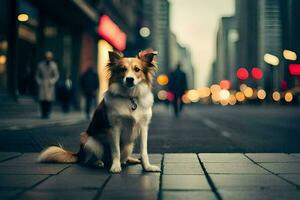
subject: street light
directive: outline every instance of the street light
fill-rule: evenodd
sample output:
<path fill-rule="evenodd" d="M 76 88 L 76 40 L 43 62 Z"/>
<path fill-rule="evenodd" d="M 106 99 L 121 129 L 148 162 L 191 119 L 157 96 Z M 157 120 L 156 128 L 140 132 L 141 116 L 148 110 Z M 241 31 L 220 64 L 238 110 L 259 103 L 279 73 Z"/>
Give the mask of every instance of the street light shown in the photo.
<path fill-rule="evenodd" d="M 284 50 L 283 52 L 283 56 L 286 60 L 290 60 L 293 61 L 297 60 L 297 54 L 294 52 L 290 50 Z"/>
<path fill-rule="evenodd" d="M 279 60 L 277 56 L 267 53 L 264 55 L 264 61 L 269 64 L 273 66 L 278 66 L 279 64 Z"/>

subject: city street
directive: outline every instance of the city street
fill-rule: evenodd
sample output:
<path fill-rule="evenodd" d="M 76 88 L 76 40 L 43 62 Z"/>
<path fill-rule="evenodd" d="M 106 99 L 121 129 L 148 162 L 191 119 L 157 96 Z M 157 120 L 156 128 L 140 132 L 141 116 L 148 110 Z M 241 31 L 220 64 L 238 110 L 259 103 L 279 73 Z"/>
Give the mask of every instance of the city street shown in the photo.
<path fill-rule="evenodd" d="M 258 152 L 284 152 L 289 153 L 300 152 L 300 127 L 299 120 L 300 112 L 299 107 L 270 105 L 266 106 L 236 106 L 232 107 L 191 105 L 186 107 L 179 119 L 174 118 L 170 109 L 162 105 L 156 105 L 154 109 L 153 119 L 150 127 L 149 140 L 149 152 L 154 153 L 173 152 L 171 153 L 194 152 Z M 37 152 L 52 144 L 61 144 L 66 148 L 74 151 L 78 150 L 79 133 L 85 130 L 89 122 L 85 120 L 79 121 L 77 115 L 74 123 L 70 123 L 75 116 L 70 115 L 66 115 L 63 121 L 60 117 L 61 124 L 51 124 L 42 126 L 37 124 L 36 127 L 18 129 L 14 126 L 1 128 L 0 133 L 0 151 L 29 152 Z"/>

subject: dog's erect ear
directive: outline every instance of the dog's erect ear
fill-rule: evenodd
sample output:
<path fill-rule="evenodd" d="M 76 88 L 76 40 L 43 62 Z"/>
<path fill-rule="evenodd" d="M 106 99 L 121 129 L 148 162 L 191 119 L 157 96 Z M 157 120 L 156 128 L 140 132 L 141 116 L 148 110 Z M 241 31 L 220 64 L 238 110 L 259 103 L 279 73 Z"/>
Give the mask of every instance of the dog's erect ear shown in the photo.
<path fill-rule="evenodd" d="M 123 56 L 123 54 L 121 52 L 117 51 L 109 51 L 109 58 L 110 62 L 114 63 L 121 59 Z"/>
<path fill-rule="evenodd" d="M 153 50 L 153 49 L 150 48 L 139 52 L 138 56 L 137 57 L 145 62 L 150 63 L 153 61 L 154 57 L 154 56 L 158 54 L 158 52 Z"/>

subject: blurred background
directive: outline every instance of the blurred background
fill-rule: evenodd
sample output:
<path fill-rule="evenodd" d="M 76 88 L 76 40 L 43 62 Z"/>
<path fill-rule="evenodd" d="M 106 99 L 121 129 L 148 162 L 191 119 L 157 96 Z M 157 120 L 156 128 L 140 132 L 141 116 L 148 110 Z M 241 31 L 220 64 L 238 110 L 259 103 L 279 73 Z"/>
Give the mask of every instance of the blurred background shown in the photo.
<path fill-rule="evenodd" d="M 23 101 L 27 102 L 37 97 L 37 87 L 34 77 L 38 62 L 43 58 L 46 51 L 52 51 L 59 70 L 60 78 L 56 85 L 63 84 L 67 78 L 72 84 L 72 98 L 71 105 L 76 111 L 82 107 L 81 102 L 80 77 L 90 66 L 95 66 L 99 77 L 101 93 L 105 90 L 107 82 L 103 70 L 107 60 L 107 51 L 114 49 L 122 51 L 129 56 L 134 56 L 139 50 L 150 47 L 158 51 L 158 57 L 159 69 L 155 83 L 154 91 L 156 95 L 156 100 L 167 103 L 173 99 L 172 91 L 168 91 L 169 74 L 179 63 L 186 76 L 188 90 L 182 98 L 184 103 L 193 103 L 230 105 L 255 103 L 282 104 L 298 104 L 300 87 L 300 67 L 297 55 L 300 50 L 300 40 L 298 36 L 300 15 L 298 11 L 300 4 L 297 0 L 226 0 L 218 1 L 192 0 L 188 2 L 181 0 L 128 0 L 70 0 L 66 1 L 2 0 L 0 8 L 0 96 L 2 100 Z"/>
<path fill-rule="evenodd" d="M 84 118 L 82 114 L 85 109 L 88 119 L 93 110 L 84 108 L 96 96 L 100 99 L 107 86 L 107 78 L 105 69 L 108 59 L 108 51 L 115 49 L 123 52 L 127 56 L 135 56 L 138 51 L 150 47 L 159 52 L 157 59 L 159 68 L 154 80 L 153 90 L 156 103 L 153 120 L 150 130 L 150 152 L 299 152 L 299 124 L 300 64 L 298 55 L 300 51 L 300 12 L 300 1 L 296 0 L 107 0 L 0 0 L 0 134 L 2 138 L 10 138 L 0 143 L 0 150 L 11 151 L 37 151 L 60 140 L 69 147 L 76 149 L 78 130 L 84 130 L 88 124 L 88 120 L 81 122 Z M 50 120 L 39 120 L 39 88 L 36 79 L 39 64 L 43 61 L 47 50 L 52 52 L 51 59 L 56 63 L 59 76 L 55 76 L 55 93 L 53 113 Z M 91 81 L 95 92 L 89 101 L 82 83 L 82 79 Z"/>

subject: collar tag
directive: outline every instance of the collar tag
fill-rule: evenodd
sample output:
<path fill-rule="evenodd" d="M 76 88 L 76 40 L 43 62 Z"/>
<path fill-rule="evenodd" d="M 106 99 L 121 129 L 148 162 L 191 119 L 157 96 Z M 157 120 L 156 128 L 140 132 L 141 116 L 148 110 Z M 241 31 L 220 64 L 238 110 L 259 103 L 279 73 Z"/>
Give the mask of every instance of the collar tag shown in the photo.
<path fill-rule="evenodd" d="M 134 111 L 137 109 L 137 104 L 134 98 L 131 97 L 130 99 L 131 103 L 131 110 Z"/>

